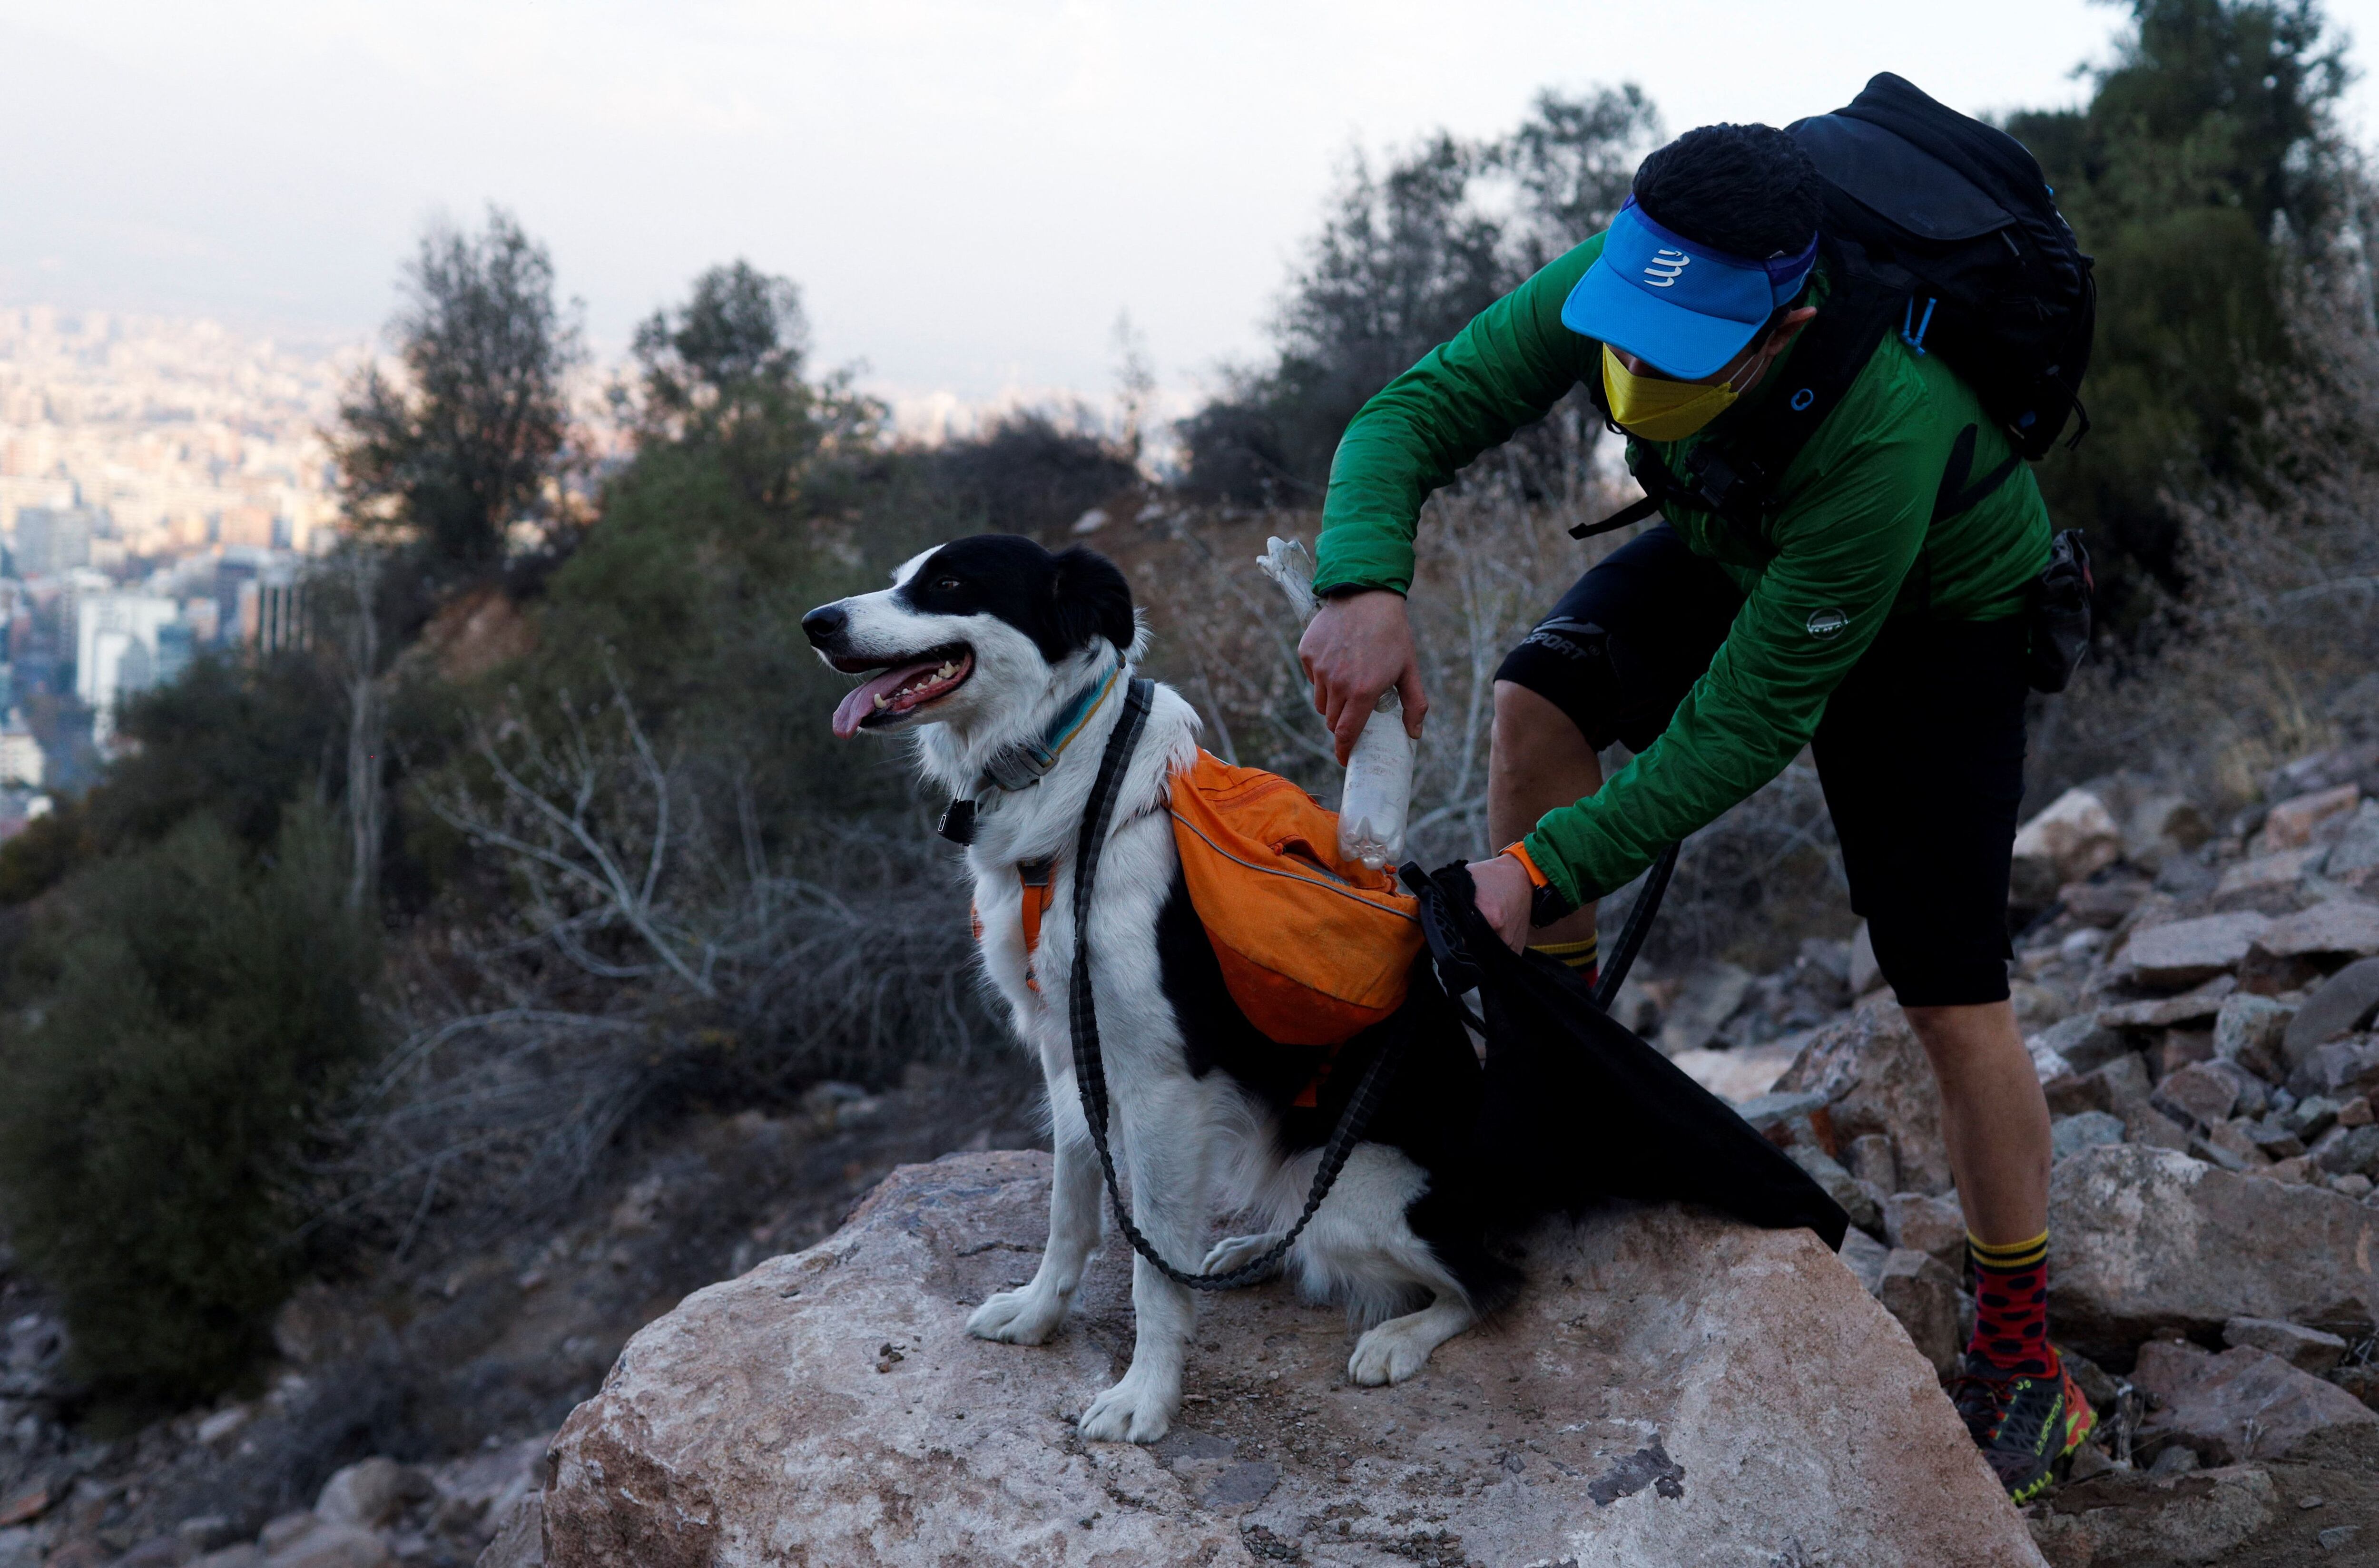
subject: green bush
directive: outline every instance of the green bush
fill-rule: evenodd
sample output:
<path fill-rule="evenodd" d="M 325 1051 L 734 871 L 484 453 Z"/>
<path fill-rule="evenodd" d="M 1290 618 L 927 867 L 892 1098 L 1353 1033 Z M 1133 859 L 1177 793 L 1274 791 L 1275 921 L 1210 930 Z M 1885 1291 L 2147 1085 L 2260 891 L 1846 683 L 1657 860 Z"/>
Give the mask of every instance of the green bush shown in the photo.
<path fill-rule="evenodd" d="M 335 827 L 317 807 L 290 808 L 269 853 L 251 857 L 212 816 L 197 815 L 153 845 L 91 865 L 56 891 L 25 959 L 39 1004 L 0 1020 L 0 1212 L 25 1262 L 64 1298 L 80 1374 L 106 1397 L 184 1401 L 205 1397 L 234 1382 L 266 1344 L 268 1324 L 304 1260 L 295 1238 L 300 1164 L 325 1098 L 367 1055 L 372 1037 L 362 995 L 374 961 L 371 934 L 344 905 L 345 876 Z"/>

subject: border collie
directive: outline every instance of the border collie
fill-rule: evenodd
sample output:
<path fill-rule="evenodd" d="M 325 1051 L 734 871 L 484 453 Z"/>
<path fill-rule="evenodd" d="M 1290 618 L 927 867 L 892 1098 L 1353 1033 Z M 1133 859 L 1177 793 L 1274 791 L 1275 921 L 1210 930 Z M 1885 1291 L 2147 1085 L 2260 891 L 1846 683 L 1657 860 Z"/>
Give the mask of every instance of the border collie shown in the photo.
<path fill-rule="evenodd" d="M 1023 537 L 984 536 L 950 542 L 903 563 L 890 587 L 812 609 L 802 624 L 817 653 L 839 672 L 863 677 L 833 716 L 838 736 L 912 730 L 922 774 L 975 812 L 968 850 L 984 966 L 1045 1072 L 1056 1152 L 1048 1246 L 1031 1283 L 984 1301 L 967 1326 L 983 1339 L 1039 1345 L 1059 1326 L 1103 1234 L 1106 1197 L 1075 1082 L 1066 1004 L 1076 947 L 1071 857 L 1102 754 L 1145 642 L 1123 573 L 1081 547 L 1054 554 Z M 1193 1266 L 1216 1211 L 1254 1212 L 1263 1227 L 1202 1251 L 1204 1271 L 1226 1271 L 1262 1256 L 1296 1219 L 1368 1034 L 1346 1046 L 1314 1109 L 1297 1107 L 1316 1053 L 1264 1041 L 1232 1001 L 1182 882 L 1165 799 L 1171 776 L 1193 761 L 1200 721 L 1187 701 L 1163 684 L 1123 783 L 1093 891 L 1094 985 L 1115 1121 L 1111 1132 L 1137 1227 L 1176 1268 Z M 1400 1025 L 1412 1030 L 1365 1139 L 1285 1262 L 1311 1298 L 1343 1304 L 1361 1332 L 1347 1368 L 1357 1384 L 1399 1382 L 1510 1292 L 1516 1273 L 1487 1252 L 1462 1170 L 1479 1074 L 1469 1043 L 1439 991 L 1418 983 Z M 1129 1369 L 1081 1415 L 1086 1440 L 1155 1441 L 1177 1413 L 1195 1295 L 1134 1257 L 1135 1345 Z M 1051 888 L 1035 950 L 1027 955 L 1022 866 L 1047 877 Z"/>

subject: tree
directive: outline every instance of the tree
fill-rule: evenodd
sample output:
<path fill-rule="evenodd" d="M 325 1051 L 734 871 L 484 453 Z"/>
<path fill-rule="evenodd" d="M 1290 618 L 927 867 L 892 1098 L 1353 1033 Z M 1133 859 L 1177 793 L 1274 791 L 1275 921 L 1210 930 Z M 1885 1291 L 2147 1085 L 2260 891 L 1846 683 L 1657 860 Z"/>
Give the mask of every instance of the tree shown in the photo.
<path fill-rule="evenodd" d="M 1396 159 L 1377 177 L 1359 155 L 1336 195 L 1273 325 L 1277 356 L 1271 369 L 1234 376 L 1229 390 L 1180 426 L 1187 490 L 1214 500 L 1318 501 L 1344 428 L 1371 395 L 1530 273 L 1605 226 L 1626 193 L 1636 163 L 1659 136 L 1659 117 L 1638 89 L 1629 86 L 1576 96 L 1542 91 L 1528 118 L 1504 139 L 1473 145 L 1441 131 Z M 1544 458 L 1524 439 L 1517 457 Z"/>
<path fill-rule="evenodd" d="M 371 366 L 351 385 L 332 437 L 349 514 L 365 526 L 406 541 L 433 579 L 481 574 L 502 561 L 514 522 L 555 522 L 551 490 L 569 429 L 564 379 L 583 355 L 574 317 L 556 304 L 550 258 L 507 212 L 491 207 L 485 232 L 473 237 L 441 226 L 426 235 L 405 275 L 405 302 L 390 324 L 404 375 L 400 380 Z"/>
<path fill-rule="evenodd" d="M 2132 0 L 2133 24 L 2083 110 L 2014 115 L 2007 127 L 2035 151 L 2085 248 L 2096 254 L 2100 308 L 2096 344 L 2083 396 L 2093 423 L 2088 440 L 2042 464 L 2039 479 L 2059 525 L 2088 527 L 2099 556 L 2102 605 L 2121 625 L 2140 626 L 2154 601 L 2151 584 L 2174 596 L 2187 590 L 2178 499 L 2246 473 L 2247 445 L 2264 413 L 2264 389 L 2295 362 L 2282 302 L 2296 281 L 2336 265 L 2349 176 L 2333 110 L 2348 78 L 2342 53 L 2313 0 Z"/>

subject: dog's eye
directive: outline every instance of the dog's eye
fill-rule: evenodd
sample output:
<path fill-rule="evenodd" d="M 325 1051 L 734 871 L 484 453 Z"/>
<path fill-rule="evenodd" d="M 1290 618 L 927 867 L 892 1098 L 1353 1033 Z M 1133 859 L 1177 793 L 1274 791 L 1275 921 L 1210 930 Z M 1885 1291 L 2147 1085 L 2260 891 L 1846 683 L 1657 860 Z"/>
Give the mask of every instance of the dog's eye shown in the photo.
<path fill-rule="evenodd" d="M 961 586 L 959 579 L 946 576 L 936 581 L 934 585 L 936 590 L 948 591 L 955 591 Z"/>

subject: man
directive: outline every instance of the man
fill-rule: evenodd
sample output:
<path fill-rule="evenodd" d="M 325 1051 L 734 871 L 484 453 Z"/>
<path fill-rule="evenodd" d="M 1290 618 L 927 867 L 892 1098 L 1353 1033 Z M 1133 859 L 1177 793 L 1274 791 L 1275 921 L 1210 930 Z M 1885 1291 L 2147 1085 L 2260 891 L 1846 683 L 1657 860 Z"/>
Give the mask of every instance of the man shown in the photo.
<path fill-rule="evenodd" d="M 2010 1007 L 2004 913 L 2023 756 L 2027 588 L 2049 559 L 2050 523 L 2028 469 L 1972 501 L 1963 476 L 1996 471 L 2013 449 L 1970 389 L 1940 361 L 1890 332 L 1781 476 L 1775 509 L 1757 534 L 1683 504 L 1587 573 L 1502 665 L 1495 683 L 1489 830 L 1505 851 L 1471 866 L 1481 912 L 1516 949 L 1526 943 L 1591 973 L 1596 900 L 1773 777 L 1812 743 L 1857 911 L 1939 1081 L 1945 1143 L 1968 1226 L 1979 1311 L 1954 1396 L 1987 1461 L 2018 1502 L 2046 1488 L 2053 1462 L 2086 1438 L 2093 1418 L 2046 1336 L 2048 1111 Z M 1611 417 L 1676 472 L 1726 411 L 1793 396 L 1793 347 L 1834 287 L 1818 256 L 1819 176 L 1793 138 L 1768 127 L 1719 125 L 1693 131 L 1647 158 L 1613 224 L 1528 280 L 1371 399 L 1344 433 L 1327 489 L 1316 586 L 1327 598 L 1299 650 L 1342 758 L 1383 690 L 1396 688 L 1414 734 L 1427 707 L 1405 609 L 1417 514 L 1427 494 L 1583 381 L 1600 384 Z M 1617 741 L 1636 757 L 1606 781 L 1597 754 Z"/>

